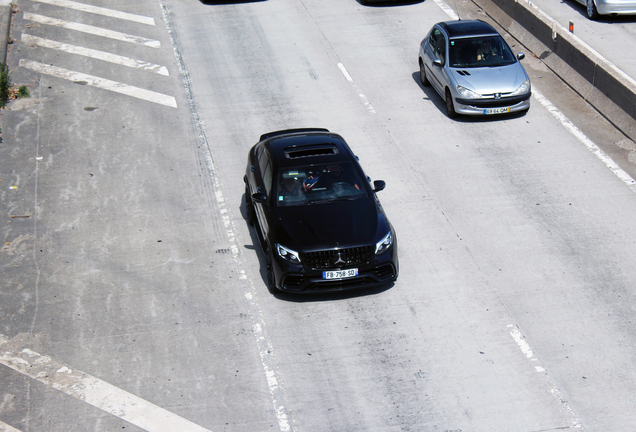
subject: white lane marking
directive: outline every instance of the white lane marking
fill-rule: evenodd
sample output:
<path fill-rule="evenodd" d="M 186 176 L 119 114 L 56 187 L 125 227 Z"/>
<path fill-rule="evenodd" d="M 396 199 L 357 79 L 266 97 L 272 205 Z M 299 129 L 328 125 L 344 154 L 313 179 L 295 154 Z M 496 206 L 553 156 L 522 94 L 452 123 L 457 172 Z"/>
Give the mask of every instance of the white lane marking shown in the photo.
<path fill-rule="evenodd" d="M 21 36 L 21 41 L 26 44 L 34 44 L 38 46 L 62 51 L 73 54 L 80 55 L 121 65 L 137 69 L 142 69 L 162 75 L 169 76 L 169 72 L 165 66 L 150 63 L 114 54 L 73 45 L 38 37 L 23 33 Z"/>
<path fill-rule="evenodd" d="M 7 424 L 0 421 L 0 432 L 21 432 L 21 431 Z"/>
<path fill-rule="evenodd" d="M 85 4 L 67 0 L 33 0 L 39 2 L 82 11 L 101 15 L 135 22 L 154 26 L 155 22 L 153 18 L 119 11 Z"/>
<path fill-rule="evenodd" d="M 47 356 L 38 353 L 26 348 L 13 351 L 10 342 L 0 343 L 0 363 L 20 373 L 73 397 L 120 418 L 146 431 L 211 432 L 194 423 L 104 381 L 60 363 Z"/>
<path fill-rule="evenodd" d="M 636 181 L 623 170 L 607 155 L 597 146 L 561 112 L 535 88 L 533 88 L 533 97 L 540 103 L 572 134 L 603 162 L 610 170 L 626 184 L 629 186 L 632 191 L 636 192 Z"/>
<path fill-rule="evenodd" d="M 457 20 L 460 18 L 459 17 L 455 11 L 448 5 L 445 2 L 441 0 L 435 0 L 436 4 L 453 20 Z"/>
<path fill-rule="evenodd" d="M 82 84 L 88 85 L 122 94 L 167 106 L 177 108 L 176 100 L 174 97 L 128 85 L 118 82 L 57 67 L 25 59 L 21 59 L 18 66 L 27 68 L 37 72 Z"/>
<path fill-rule="evenodd" d="M 257 291 L 253 280 L 249 279 L 246 274 L 244 260 L 242 252 L 243 246 L 238 235 L 238 230 L 228 211 L 223 194 L 223 184 L 216 170 L 204 123 L 200 115 L 195 99 L 191 81 L 180 50 L 180 44 L 170 17 L 170 13 L 164 0 L 159 0 L 164 20 L 166 24 L 182 79 L 190 109 L 193 122 L 197 130 L 199 140 L 205 156 L 206 164 L 212 180 L 215 195 L 222 220 L 227 231 L 228 240 L 231 246 L 231 253 L 239 272 L 239 281 L 241 281 L 244 296 L 252 323 L 253 330 L 278 424 L 279 430 L 283 432 L 289 432 L 293 430 L 286 404 L 285 394 L 281 384 L 280 374 L 275 357 L 275 350 L 266 329 L 266 322 L 258 302 Z"/>
<path fill-rule="evenodd" d="M 522 335 L 517 326 L 511 324 L 507 326 L 510 334 L 521 350 L 525 357 L 529 359 L 538 373 L 543 373 L 550 393 L 554 396 L 557 401 L 561 403 L 568 413 L 570 414 L 572 423 L 570 428 L 578 430 L 584 430 L 584 428 L 567 401 L 560 392 L 555 382 L 550 377 L 548 373 L 539 360 L 534 354 L 530 346 L 523 335 Z"/>
<path fill-rule="evenodd" d="M 338 63 L 338 66 L 347 80 L 353 85 L 359 96 L 362 100 L 365 106 L 371 113 L 376 114 L 376 112 L 371 104 L 364 94 L 360 92 L 360 91 L 357 85 L 342 63 Z"/>
<path fill-rule="evenodd" d="M 102 37 L 133 43 L 155 48 L 159 48 L 161 46 L 159 41 L 137 36 L 79 23 L 48 17 L 42 15 L 25 12 L 24 11 L 23 16 L 25 20 L 31 21 L 39 23 L 73 30 Z"/>

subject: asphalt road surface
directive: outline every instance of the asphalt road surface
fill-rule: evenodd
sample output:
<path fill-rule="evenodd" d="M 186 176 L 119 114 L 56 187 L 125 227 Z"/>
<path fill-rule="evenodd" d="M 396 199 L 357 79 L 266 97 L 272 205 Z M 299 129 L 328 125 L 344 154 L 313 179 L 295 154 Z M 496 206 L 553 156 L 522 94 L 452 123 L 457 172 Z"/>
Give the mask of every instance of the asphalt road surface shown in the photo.
<path fill-rule="evenodd" d="M 448 119 L 441 97 L 419 84 L 417 53 L 421 39 L 433 24 L 453 16 L 487 18 L 469 2 L 457 2 L 452 9 L 432 0 L 363 7 L 357 0 L 271 0 L 255 2 L 203 2 L 195 0 L 84 1 L 18 0 L 8 61 L 14 83 L 28 86 L 32 97 L 13 101 L 3 112 L 0 151 L 0 273 L 0 431 L 424 431 L 445 432 L 632 431 L 636 428 L 634 290 L 636 192 L 629 155 L 617 145 L 625 138 L 576 96 L 531 54 L 524 61 L 535 91 L 528 114 L 507 117 Z M 306 298 L 269 294 L 265 284 L 264 260 L 254 230 L 245 223 L 243 174 L 248 150 L 263 132 L 296 127 L 325 127 L 344 136 L 369 176 L 388 182 L 379 197 L 397 232 L 401 274 L 395 284 L 373 291 Z"/>

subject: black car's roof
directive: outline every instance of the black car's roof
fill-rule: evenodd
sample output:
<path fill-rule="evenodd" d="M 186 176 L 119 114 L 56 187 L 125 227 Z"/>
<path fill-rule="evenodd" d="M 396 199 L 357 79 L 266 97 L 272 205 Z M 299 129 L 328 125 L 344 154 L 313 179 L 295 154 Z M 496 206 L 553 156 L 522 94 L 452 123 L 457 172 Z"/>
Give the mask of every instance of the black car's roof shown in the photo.
<path fill-rule="evenodd" d="M 287 131 L 281 131 L 264 134 L 266 138 L 265 142 L 278 166 L 282 167 L 337 162 L 351 160 L 352 156 L 350 149 L 342 137 L 325 129 L 294 129 Z"/>
<path fill-rule="evenodd" d="M 444 29 L 451 39 L 456 38 L 461 38 L 488 35 L 500 35 L 490 24 L 480 20 L 458 20 L 454 21 L 441 22 L 437 24 Z"/>

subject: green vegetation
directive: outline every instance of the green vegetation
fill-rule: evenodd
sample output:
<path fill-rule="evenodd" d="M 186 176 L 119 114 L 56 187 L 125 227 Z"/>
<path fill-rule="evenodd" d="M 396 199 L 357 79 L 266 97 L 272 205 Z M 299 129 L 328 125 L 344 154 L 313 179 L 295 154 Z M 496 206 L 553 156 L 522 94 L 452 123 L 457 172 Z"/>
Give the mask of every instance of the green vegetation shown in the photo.
<path fill-rule="evenodd" d="M 11 86 L 10 81 L 10 74 L 6 65 L 2 63 L 0 66 L 0 107 L 4 107 L 9 97 L 10 87 Z"/>
<path fill-rule="evenodd" d="M 19 87 L 17 94 L 17 98 L 22 98 L 26 97 L 26 98 L 30 97 L 30 93 L 26 85 L 23 85 Z"/>

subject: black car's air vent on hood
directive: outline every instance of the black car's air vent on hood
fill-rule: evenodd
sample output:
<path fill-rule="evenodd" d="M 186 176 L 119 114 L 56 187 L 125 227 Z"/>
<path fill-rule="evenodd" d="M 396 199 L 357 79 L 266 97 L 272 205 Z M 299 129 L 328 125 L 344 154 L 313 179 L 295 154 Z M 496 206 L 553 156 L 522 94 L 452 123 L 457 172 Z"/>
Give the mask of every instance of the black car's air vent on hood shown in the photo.
<path fill-rule="evenodd" d="M 464 70 L 458 70 L 457 73 L 463 76 L 468 76 L 471 74 L 468 71 Z"/>
<path fill-rule="evenodd" d="M 285 155 L 289 159 L 303 158 L 305 157 L 334 155 L 338 154 L 338 150 L 335 146 L 328 144 L 324 144 L 322 145 L 308 146 L 304 146 L 299 148 L 293 147 L 284 149 Z"/>

